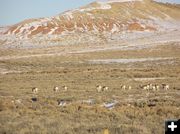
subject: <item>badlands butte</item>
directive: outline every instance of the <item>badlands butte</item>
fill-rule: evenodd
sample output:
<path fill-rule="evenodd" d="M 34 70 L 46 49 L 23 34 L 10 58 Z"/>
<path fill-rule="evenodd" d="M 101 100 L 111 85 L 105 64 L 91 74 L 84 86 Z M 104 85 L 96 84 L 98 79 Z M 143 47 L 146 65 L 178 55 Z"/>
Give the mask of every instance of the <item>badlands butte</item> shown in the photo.
<path fill-rule="evenodd" d="M 176 119 L 180 118 L 180 5 L 176 4 L 163 3 L 147 0 L 103 0 L 93 2 L 88 5 L 50 17 L 30 19 L 11 26 L 4 27 L 0 27 L 0 133 L 5 134 L 163 134 L 165 125 L 164 121 L 168 119 Z M 101 86 L 105 86 L 104 91 Z M 37 93 L 35 89 L 39 89 Z"/>

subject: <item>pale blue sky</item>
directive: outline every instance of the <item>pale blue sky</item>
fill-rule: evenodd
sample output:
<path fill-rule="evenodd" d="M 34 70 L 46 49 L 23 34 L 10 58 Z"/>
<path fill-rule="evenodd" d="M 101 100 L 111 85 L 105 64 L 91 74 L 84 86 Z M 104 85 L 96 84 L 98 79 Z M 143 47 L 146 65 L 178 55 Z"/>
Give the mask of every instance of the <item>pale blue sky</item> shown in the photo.
<path fill-rule="evenodd" d="M 0 0 L 0 26 L 9 25 L 11 25 L 17 23 L 26 19 L 33 18 L 37 18 L 41 17 L 52 16 L 60 13 L 64 11 L 72 9 L 85 5 L 94 1 L 96 0 Z M 180 3 L 180 0 L 159 0 L 162 1 L 167 1 Z"/>

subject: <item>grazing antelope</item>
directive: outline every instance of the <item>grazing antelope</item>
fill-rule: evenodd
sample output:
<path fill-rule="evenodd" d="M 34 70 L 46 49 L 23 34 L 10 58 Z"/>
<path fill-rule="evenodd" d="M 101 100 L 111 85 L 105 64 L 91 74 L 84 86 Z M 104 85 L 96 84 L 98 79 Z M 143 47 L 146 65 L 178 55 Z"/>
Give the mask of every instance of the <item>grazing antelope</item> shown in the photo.
<path fill-rule="evenodd" d="M 152 86 L 152 90 L 155 91 L 156 91 L 156 86 Z"/>
<path fill-rule="evenodd" d="M 96 88 L 97 92 L 101 92 L 102 90 L 102 86 L 101 85 L 97 85 Z"/>
<path fill-rule="evenodd" d="M 153 90 L 153 84 L 151 83 L 147 85 L 149 85 L 149 90 Z"/>
<path fill-rule="evenodd" d="M 150 84 L 149 84 L 146 86 L 148 91 L 149 89 L 150 91 Z"/>
<path fill-rule="evenodd" d="M 159 91 L 160 88 L 159 85 L 155 85 L 157 91 Z"/>
<path fill-rule="evenodd" d="M 38 93 L 38 89 L 39 90 L 37 87 L 33 87 L 32 90 L 33 93 Z"/>
<path fill-rule="evenodd" d="M 146 90 L 147 90 L 147 86 L 143 86 L 143 89 Z"/>
<path fill-rule="evenodd" d="M 125 90 L 126 89 L 126 85 L 122 85 L 124 86 L 121 86 L 121 89 Z"/>
<path fill-rule="evenodd" d="M 58 92 L 59 91 L 59 87 L 55 86 L 53 89 L 54 92 Z"/>
<path fill-rule="evenodd" d="M 140 85 L 140 88 L 144 89 L 142 90 L 147 90 L 147 85 Z"/>
<path fill-rule="evenodd" d="M 167 85 L 165 86 L 166 90 L 170 90 L 168 89 L 170 88 L 169 85 Z"/>
<path fill-rule="evenodd" d="M 128 89 L 131 90 L 133 88 L 130 86 L 128 86 Z"/>
<path fill-rule="evenodd" d="M 103 88 L 103 91 L 108 91 L 109 87 L 105 86 L 103 86 L 102 90 Z"/>
<path fill-rule="evenodd" d="M 145 90 L 149 91 L 150 89 L 150 85 L 148 84 L 146 85 L 141 86 L 142 89 Z"/>
<path fill-rule="evenodd" d="M 67 86 L 63 86 L 63 90 L 66 91 L 68 90 L 68 87 Z"/>
<path fill-rule="evenodd" d="M 169 90 L 169 85 L 165 84 L 162 84 L 163 89 L 165 90 Z"/>

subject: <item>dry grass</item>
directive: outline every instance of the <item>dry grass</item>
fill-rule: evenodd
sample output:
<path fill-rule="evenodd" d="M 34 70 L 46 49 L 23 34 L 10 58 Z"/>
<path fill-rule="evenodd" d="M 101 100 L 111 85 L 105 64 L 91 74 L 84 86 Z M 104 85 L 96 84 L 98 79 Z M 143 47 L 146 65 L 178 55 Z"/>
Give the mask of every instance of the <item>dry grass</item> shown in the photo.
<path fill-rule="evenodd" d="M 89 53 L 70 54 L 59 56 L 28 58 L 4 60 L 0 61 L 0 68 L 6 68 L 7 70 L 22 71 L 4 74 L 0 74 L 0 133 L 5 134 L 37 134 L 41 133 L 66 134 L 109 134 L 121 134 L 127 133 L 136 134 L 159 134 L 164 132 L 164 122 L 166 119 L 179 118 L 180 96 L 180 61 L 179 48 L 175 45 L 165 45 L 157 48 L 138 50 L 93 52 Z M 140 58 L 144 57 L 176 57 L 173 64 L 166 61 L 156 62 L 155 61 L 123 64 L 89 64 L 85 60 L 120 58 Z M 151 83 L 158 84 L 166 83 L 170 84 L 170 90 L 166 91 L 161 90 L 156 92 L 152 92 L 148 93 L 140 88 L 139 85 Z M 111 101 L 116 99 L 118 102 L 114 109 L 110 110 L 100 106 L 105 102 Z M 100 93 L 96 93 L 96 84 L 109 86 L 110 90 L 106 92 Z M 54 86 L 62 86 L 64 85 L 68 86 L 68 92 L 62 91 L 56 93 L 52 92 Z M 59 99 L 67 100 L 72 103 L 64 107 L 57 106 Z M 150 81 L 135 81 L 134 78 L 157 78 L 155 77 L 164 78 Z M 81 101 L 91 99 L 95 99 L 96 103 L 91 105 L 87 104 L 82 104 Z M 121 84 L 129 85 L 129 82 L 133 89 L 124 91 L 120 87 Z M 31 93 L 31 88 L 35 86 L 40 89 L 39 93 L 35 95 Z M 33 53 L 42 53 L 57 50 L 53 48 L 48 50 L 37 50 Z M 25 50 L 17 55 L 31 54 L 32 51 Z M 37 97 L 38 101 L 34 102 L 30 101 L 32 97 Z M 1 56 L 7 56 L 4 52 Z M 164 50 L 165 47 L 169 49 Z"/>

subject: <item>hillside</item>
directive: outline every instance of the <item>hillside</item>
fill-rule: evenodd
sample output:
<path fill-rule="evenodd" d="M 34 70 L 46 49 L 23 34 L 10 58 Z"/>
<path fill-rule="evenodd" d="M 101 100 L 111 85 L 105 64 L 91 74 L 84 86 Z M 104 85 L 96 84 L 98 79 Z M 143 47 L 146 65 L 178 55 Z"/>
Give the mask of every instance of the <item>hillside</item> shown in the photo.
<path fill-rule="evenodd" d="M 88 43 L 90 44 L 96 42 L 106 42 L 113 39 L 114 34 L 116 36 L 123 35 L 127 33 L 139 32 L 146 33 L 163 31 L 172 30 L 178 30 L 180 22 L 180 9 L 178 5 L 165 4 L 152 1 L 148 0 L 108 0 L 104 1 L 97 1 L 86 6 L 80 8 L 65 12 L 61 14 L 52 17 L 35 19 L 29 19 L 14 25 L 1 32 L 1 40 L 6 40 L 6 44 L 18 43 L 20 45 L 24 43 L 35 44 L 50 44 L 54 45 L 65 44 L 71 44 Z M 116 37 L 115 40 L 119 40 Z"/>

